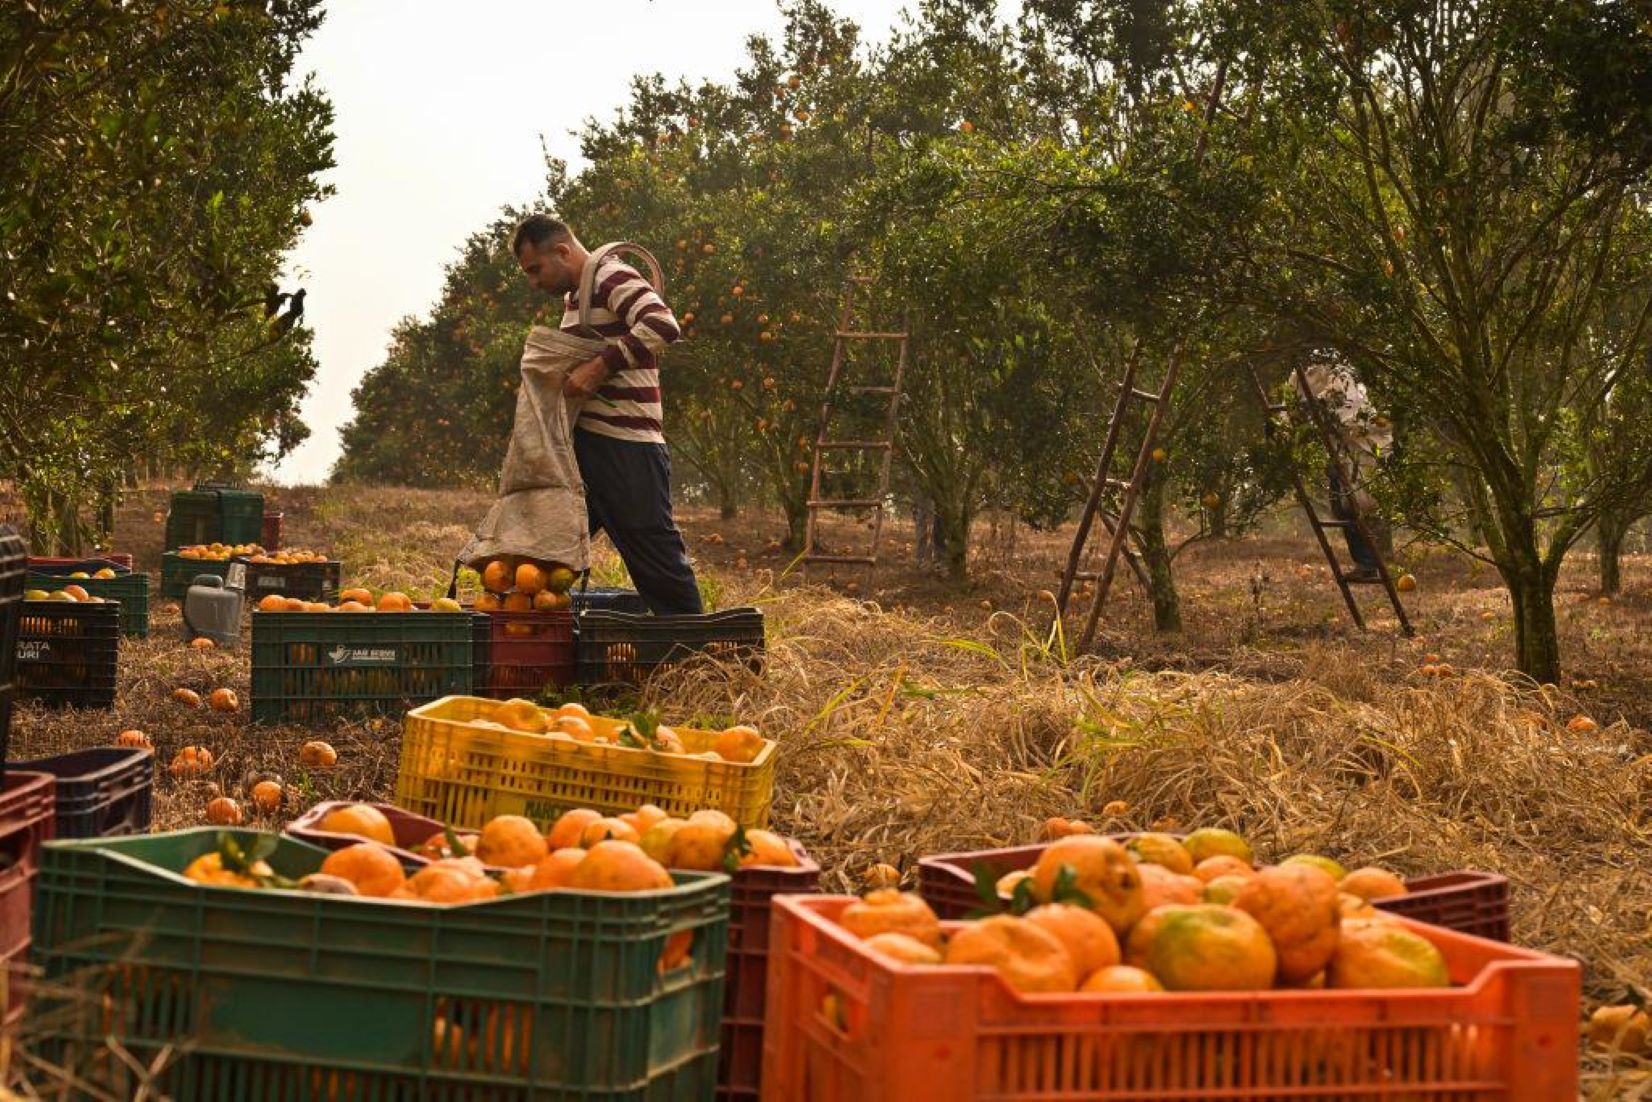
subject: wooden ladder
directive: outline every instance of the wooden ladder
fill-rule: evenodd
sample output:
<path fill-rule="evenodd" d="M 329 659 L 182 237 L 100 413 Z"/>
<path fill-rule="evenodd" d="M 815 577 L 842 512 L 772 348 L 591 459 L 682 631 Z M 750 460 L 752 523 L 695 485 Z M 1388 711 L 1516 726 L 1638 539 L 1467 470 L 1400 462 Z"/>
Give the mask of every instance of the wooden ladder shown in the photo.
<path fill-rule="evenodd" d="M 1184 340 L 1177 339 L 1170 351 L 1158 391 L 1145 390 L 1136 386 L 1140 347 L 1139 342 L 1129 357 L 1096 468 L 1096 474 L 1072 543 L 1057 598 L 1051 632 L 1052 641 L 1059 632 L 1075 582 L 1081 579 L 1081 569 L 1092 526 L 1099 514 L 1108 537 L 1101 567 L 1094 573 L 1095 589 L 1076 648 L 1087 649 L 1093 641 L 1121 557 L 1126 552 L 1134 510 L 1149 471 L 1156 438 L 1172 396 L 1184 354 Z M 1128 481 L 1112 477 L 1112 467 L 1125 421 L 1137 403 L 1147 403 L 1150 413 Z M 1229 65 L 1225 58 L 1217 66 L 1202 117 L 1202 127 L 1192 159 L 1195 169 L 1202 165 L 1207 149 L 1210 128 L 1221 103 Z M 1103 509 L 1103 499 L 1115 490 L 1119 496 L 1110 520 Z"/>
<path fill-rule="evenodd" d="M 1321 516 L 1313 501 L 1296 462 L 1289 463 L 1294 494 L 1314 534 L 1355 625 L 1362 631 L 1368 629 L 1352 588 L 1355 584 L 1380 585 L 1405 636 L 1413 635 L 1414 631 L 1394 583 L 1393 576 L 1368 524 L 1358 508 L 1350 508 L 1351 519 L 1327 518 Z M 1330 413 L 1321 401 L 1313 397 L 1300 364 L 1292 369 L 1292 384 L 1298 400 L 1319 435 L 1339 484 L 1351 495 L 1356 486 L 1352 473 L 1344 462 L 1344 451 Z M 1358 578 L 1341 568 L 1327 529 L 1340 531 L 1351 530 L 1363 541 L 1377 561 L 1378 578 L 1374 580 Z M 1289 416 L 1286 404 L 1272 402 L 1252 363 L 1247 363 L 1247 369 L 1265 415 L 1270 419 Z"/>
<path fill-rule="evenodd" d="M 904 320 L 900 331 L 857 330 L 855 326 L 855 288 L 873 283 L 871 276 L 851 275 L 844 289 L 813 454 L 803 559 L 805 569 L 812 564 L 855 565 L 874 570 L 891 474 L 898 416 L 907 357 L 909 334 Z M 831 439 L 832 410 L 845 370 L 847 345 L 851 341 L 892 341 L 898 344 L 893 378 L 887 384 L 842 386 L 846 394 L 887 397 L 881 437 L 869 439 Z M 876 496 L 868 498 L 825 498 L 822 483 L 824 458 L 830 452 L 881 452 Z M 827 510 L 856 510 L 873 509 L 872 535 L 866 554 L 833 554 L 822 551 L 818 541 L 820 512 Z"/>

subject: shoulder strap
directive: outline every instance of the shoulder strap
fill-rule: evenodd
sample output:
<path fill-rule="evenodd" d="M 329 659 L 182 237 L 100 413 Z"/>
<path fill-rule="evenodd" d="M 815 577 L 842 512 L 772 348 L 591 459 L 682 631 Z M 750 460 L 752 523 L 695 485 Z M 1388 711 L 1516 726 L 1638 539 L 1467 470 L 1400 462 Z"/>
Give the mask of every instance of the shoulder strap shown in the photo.
<path fill-rule="evenodd" d="M 577 326 L 579 332 L 584 335 L 591 335 L 586 320 L 586 313 L 595 289 L 597 272 L 603 261 L 610 256 L 618 257 L 622 254 L 628 254 L 644 261 L 646 269 L 643 273 L 657 294 L 664 295 L 663 269 L 652 253 L 640 245 L 627 241 L 617 241 L 602 245 L 590 252 L 582 273 L 577 299 L 578 305 Z"/>

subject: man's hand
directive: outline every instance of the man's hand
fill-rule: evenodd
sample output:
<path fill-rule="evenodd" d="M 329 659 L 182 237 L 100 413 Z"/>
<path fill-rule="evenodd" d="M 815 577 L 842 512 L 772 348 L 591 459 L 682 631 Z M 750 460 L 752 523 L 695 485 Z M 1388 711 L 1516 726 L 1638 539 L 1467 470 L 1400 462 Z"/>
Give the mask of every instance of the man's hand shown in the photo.
<path fill-rule="evenodd" d="M 566 378 L 563 389 L 564 397 L 571 399 L 581 399 L 593 397 L 609 375 L 608 369 L 602 358 L 598 356 L 572 370 Z"/>

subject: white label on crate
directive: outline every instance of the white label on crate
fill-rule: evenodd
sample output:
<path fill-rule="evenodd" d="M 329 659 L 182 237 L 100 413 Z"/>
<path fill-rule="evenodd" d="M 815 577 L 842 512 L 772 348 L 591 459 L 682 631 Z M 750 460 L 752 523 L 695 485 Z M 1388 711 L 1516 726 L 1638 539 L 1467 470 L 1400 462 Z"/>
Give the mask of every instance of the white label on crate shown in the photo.
<path fill-rule="evenodd" d="M 48 661 L 52 654 L 52 647 L 50 642 L 42 640 L 20 640 L 17 646 L 17 657 L 18 661 L 35 662 Z"/>
<path fill-rule="evenodd" d="M 340 644 L 333 647 L 325 654 L 328 664 L 336 666 L 396 665 L 399 661 L 399 648 L 393 647 L 349 646 Z"/>
<path fill-rule="evenodd" d="M 246 565 L 241 563 L 231 563 L 226 572 L 226 579 L 225 588 L 243 590 L 245 589 L 245 583 Z"/>
<path fill-rule="evenodd" d="M 282 588 L 285 583 L 285 579 L 277 575 L 260 574 L 257 578 L 256 584 L 259 588 L 276 589 Z"/>

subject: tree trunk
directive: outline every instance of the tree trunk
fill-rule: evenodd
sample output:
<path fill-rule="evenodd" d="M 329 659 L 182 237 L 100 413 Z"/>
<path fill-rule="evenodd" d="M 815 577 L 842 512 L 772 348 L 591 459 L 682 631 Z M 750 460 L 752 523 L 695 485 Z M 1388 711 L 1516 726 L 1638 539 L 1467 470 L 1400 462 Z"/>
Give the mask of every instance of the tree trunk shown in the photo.
<path fill-rule="evenodd" d="M 1182 629 L 1179 606 L 1179 595 L 1176 589 L 1171 559 L 1163 524 L 1165 480 L 1150 475 L 1141 494 L 1138 513 L 1142 545 L 1141 550 L 1150 585 L 1156 631 L 1177 633 Z"/>
<path fill-rule="evenodd" d="M 731 482 L 719 480 L 715 487 L 717 496 L 720 519 L 726 521 L 734 519 L 738 512 L 738 504 L 737 495 Z"/>
<path fill-rule="evenodd" d="M 1613 514 L 1603 513 L 1597 523 L 1596 533 L 1599 563 L 1599 586 L 1602 594 L 1615 595 L 1621 591 L 1621 575 L 1620 558 L 1626 536 L 1631 525 Z"/>
<path fill-rule="evenodd" d="M 1210 536 L 1215 539 L 1224 540 L 1228 538 L 1228 505 L 1225 496 L 1215 507 L 1207 508 L 1208 525 Z"/>
<path fill-rule="evenodd" d="M 1520 671 L 1540 683 L 1559 684 L 1561 666 L 1557 627 L 1553 601 L 1554 574 L 1538 565 L 1534 555 L 1532 563 L 1499 568 L 1513 603 L 1515 624 L 1516 664 Z"/>
<path fill-rule="evenodd" d="M 802 551 L 805 543 L 808 512 L 805 492 L 800 494 L 786 493 L 781 494 L 781 503 L 787 523 L 786 549 L 793 552 Z"/>
<path fill-rule="evenodd" d="M 938 526 L 935 530 L 935 548 L 937 560 L 944 563 L 947 579 L 955 583 L 961 583 L 967 579 L 967 553 L 970 530 L 974 511 L 964 504 L 937 503 L 936 518 Z"/>

